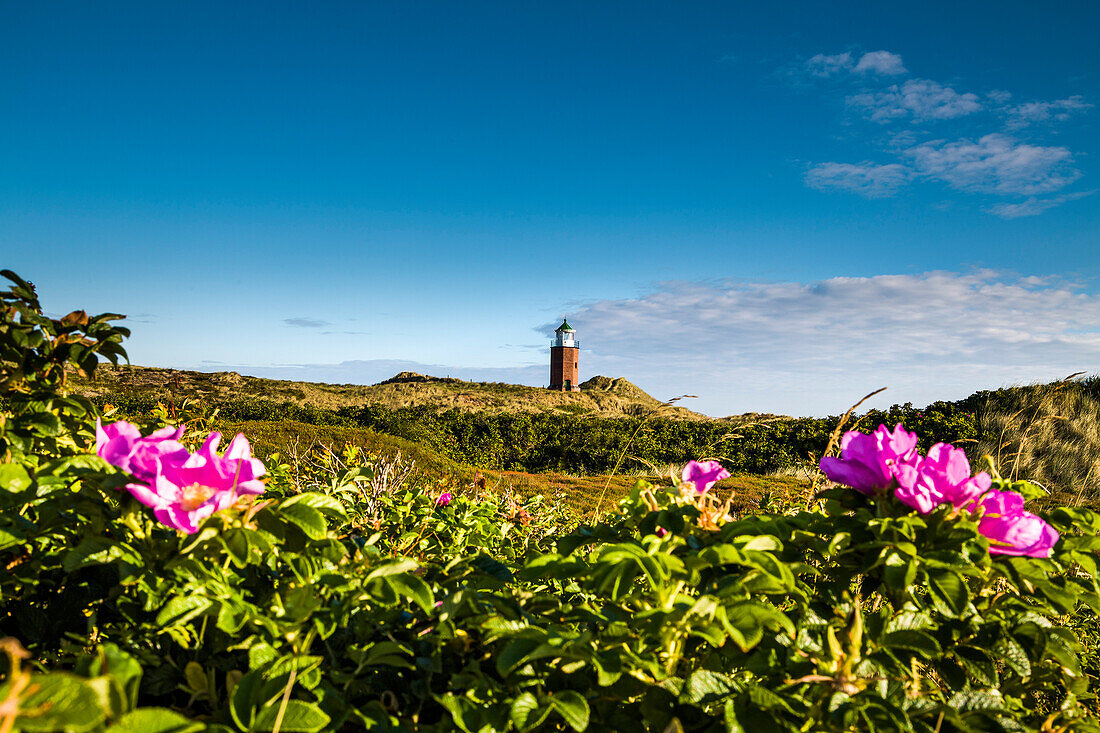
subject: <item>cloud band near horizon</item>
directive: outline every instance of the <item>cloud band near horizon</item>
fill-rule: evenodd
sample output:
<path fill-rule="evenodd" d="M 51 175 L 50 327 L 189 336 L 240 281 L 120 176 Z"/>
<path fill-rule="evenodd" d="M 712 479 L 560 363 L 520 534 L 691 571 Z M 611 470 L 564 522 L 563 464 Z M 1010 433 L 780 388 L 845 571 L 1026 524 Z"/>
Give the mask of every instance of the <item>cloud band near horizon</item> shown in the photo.
<path fill-rule="evenodd" d="M 922 405 L 941 399 L 959 399 L 979 389 L 1060 378 L 1077 371 L 1095 371 L 1100 361 L 1100 297 L 1070 282 L 984 270 L 967 273 L 943 272 L 865 277 L 838 277 L 811 283 L 746 281 L 733 279 L 663 283 L 637 298 L 596 301 L 567 314 L 586 346 L 581 355 L 582 379 L 598 374 L 627 378 L 660 399 L 688 393 L 700 396 L 689 408 L 713 415 L 760 412 L 800 415 L 838 414 L 873 388 L 889 387 L 875 405 L 909 402 Z M 459 366 L 376 359 L 341 363 L 226 368 L 258 376 L 371 384 L 404 370 L 480 381 L 499 381 L 544 386 L 546 366 L 538 363 L 515 366 Z"/>

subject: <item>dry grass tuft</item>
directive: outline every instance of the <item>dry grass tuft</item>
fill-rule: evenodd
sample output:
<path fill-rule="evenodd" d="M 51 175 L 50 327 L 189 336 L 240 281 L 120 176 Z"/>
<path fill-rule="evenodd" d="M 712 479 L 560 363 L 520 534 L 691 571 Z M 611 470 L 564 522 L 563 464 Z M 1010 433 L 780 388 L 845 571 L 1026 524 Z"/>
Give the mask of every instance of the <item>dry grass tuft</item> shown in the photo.
<path fill-rule="evenodd" d="M 1030 480 L 1046 488 L 1059 502 L 1076 505 L 1097 503 L 1100 494 L 1100 378 L 1076 379 L 1079 375 L 1072 375 L 1061 382 L 1025 386 L 991 392 L 978 412 L 980 432 L 986 437 L 979 444 L 978 454 L 989 456 L 1004 478 Z"/>

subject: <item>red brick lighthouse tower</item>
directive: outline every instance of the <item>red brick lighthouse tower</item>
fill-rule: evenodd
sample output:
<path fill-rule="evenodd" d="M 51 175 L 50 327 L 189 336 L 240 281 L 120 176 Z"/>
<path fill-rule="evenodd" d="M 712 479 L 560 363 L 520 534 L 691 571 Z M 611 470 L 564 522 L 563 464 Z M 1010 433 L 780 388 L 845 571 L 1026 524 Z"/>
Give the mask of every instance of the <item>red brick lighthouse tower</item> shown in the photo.
<path fill-rule="evenodd" d="M 579 341 L 575 341 L 575 331 L 563 318 L 563 323 L 555 330 L 556 338 L 551 344 L 550 355 L 550 390 L 579 392 Z"/>

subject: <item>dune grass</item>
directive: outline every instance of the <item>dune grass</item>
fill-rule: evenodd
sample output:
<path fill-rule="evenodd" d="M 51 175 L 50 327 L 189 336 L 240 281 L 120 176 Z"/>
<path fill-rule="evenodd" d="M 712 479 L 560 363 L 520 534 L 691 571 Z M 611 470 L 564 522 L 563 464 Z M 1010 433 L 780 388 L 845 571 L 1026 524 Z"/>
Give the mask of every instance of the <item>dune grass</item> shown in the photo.
<path fill-rule="evenodd" d="M 979 443 L 977 455 L 989 455 L 1005 478 L 1031 480 L 1045 487 L 1057 503 L 1077 505 L 1095 505 L 1100 499 L 1100 377 L 1080 380 L 1070 378 L 1059 382 L 1016 387 L 986 393 L 978 411 L 980 431 L 984 438 Z"/>

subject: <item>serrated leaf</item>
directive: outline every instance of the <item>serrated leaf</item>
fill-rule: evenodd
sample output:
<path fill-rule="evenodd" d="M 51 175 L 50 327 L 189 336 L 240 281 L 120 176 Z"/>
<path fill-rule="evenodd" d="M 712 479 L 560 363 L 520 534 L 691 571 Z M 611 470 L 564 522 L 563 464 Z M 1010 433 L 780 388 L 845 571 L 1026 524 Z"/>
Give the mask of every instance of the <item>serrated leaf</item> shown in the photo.
<path fill-rule="evenodd" d="M 793 713 L 793 711 L 788 703 L 776 693 L 766 688 L 757 685 L 749 688 L 748 693 L 749 698 L 753 704 L 765 709 L 773 709 L 778 708 Z"/>

